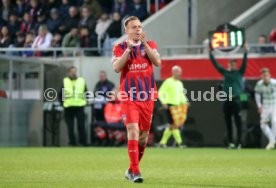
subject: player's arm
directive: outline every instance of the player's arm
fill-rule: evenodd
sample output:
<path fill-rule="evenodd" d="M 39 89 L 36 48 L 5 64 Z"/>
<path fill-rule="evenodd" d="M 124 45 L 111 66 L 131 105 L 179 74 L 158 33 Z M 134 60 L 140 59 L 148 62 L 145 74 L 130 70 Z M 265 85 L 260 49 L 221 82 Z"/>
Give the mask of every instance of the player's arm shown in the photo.
<path fill-rule="evenodd" d="M 258 109 L 259 113 L 262 113 L 262 104 L 261 99 L 260 88 L 258 87 L 260 87 L 258 84 L 256 85 L 254 91 L 255 89 L 255 99 Z"/>
<path fill-rule="evenodd" d="M 224 74 L 226 71 L 216 60 L 213 54 L 212 55 L 212 51 L 210 51 L 209 54 L 210 59 L 215 68 L 222 74 Z"/>
<path fill-rule="evenodd" d="M 243 75 L 245 72 L 247 64 L 247 43 L 245 43 L 244 48 L 245 51 L 244 52 L 242 64 L 240 69 L 239 72 Z"/>
<path fill-rule="evenodd" d="M 113 68 L 116 73 L 119 73 L 126 64 L 126 63 L 133 47 L 134 42 L 133 41 L 130 37 L 128 37 L 127 44 L 127 48 L 120 57 L 116 57 L 112 60 L 113 64 Z M 115 48 L 114 51 L 116 50 Z M 115 52 L 114 54 L 116 55 Z"/>
<path fill-rule="evenodd" d="M 188 100 L 186 96 L 186 92 L 184 86 L 184 85 L 181 81 L 182 88 L 181 86 L 182 90 L 181 88 L 180 102 L 182 104 L 187 104 L 188 102 Z"/>
<path fill-rule="evenodd" d="M 165 80 L 161 85 L 161 86 L 158 91 L 158 97 L 161 103 L 163 108 L 166 109 L 168 108 L 167 103 L 168 105 L 168 100 L 169 96 L 167 95 L 169 95 L 168 90 L 168 80 Z"/>
<path fill-rule="evenodd" d="M 115 58 L 113 62 L 113 68 L 116 73 L 119 73 L 125 65 L 128 59 L 129 55 L 131 51 L 131 49 L 127 48 L 124 52 L 122 56 L 120 57 Z"/>
<path fill-rule="evenodd" d="M 145 51 L 151 62 L 156 66 L 160 66 L 161 64 L 161 59 L 159 54 L 157 50 L 158 49 L 152 49 L 150 45 L 147 42 L 146 38 L 146 34 L 144 32 L 140 34 L 140 39 L 143 44 L 145 48 Z"/>

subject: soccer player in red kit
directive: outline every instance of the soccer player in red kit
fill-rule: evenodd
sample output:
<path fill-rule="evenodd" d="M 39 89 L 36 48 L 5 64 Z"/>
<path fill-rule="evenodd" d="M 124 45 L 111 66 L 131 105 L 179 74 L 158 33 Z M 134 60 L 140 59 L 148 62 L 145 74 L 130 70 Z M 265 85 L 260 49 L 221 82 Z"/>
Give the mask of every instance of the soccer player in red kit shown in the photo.
<path fill-rule="evenodd" d="M 143 182 L 139 167 L 139 163 L 142 158 L 148 140 L 154 104 L 154 100 L 158 97 L 157 95 L 156 86 L 153 73 L 153 65 L 160 66 L 161 62 L 155 42 L 146 40 L 146 34 L 143 32 L 140 20 L 137 17 L 131 16 L 124 21 L 125 32 L 128 37 L 127 41 L 121 43 L 115 46 L 113 50 L 113 56 L 112 60 L 114 71 L 117 73 L 121 72 L 120 83 L 120 88 L 122 111 L 123 120 L 127 130 L 128 140 L 128 152 L 130 161 L 130 165 L 124 176 L 129 180 L 133 182 L 139 183 Z"/>

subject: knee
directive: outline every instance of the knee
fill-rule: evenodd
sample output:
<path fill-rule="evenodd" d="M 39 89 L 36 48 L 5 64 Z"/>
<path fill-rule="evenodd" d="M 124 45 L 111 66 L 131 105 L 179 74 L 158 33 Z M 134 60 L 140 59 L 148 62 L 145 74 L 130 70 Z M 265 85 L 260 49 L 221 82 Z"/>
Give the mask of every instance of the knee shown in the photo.
<path fill-rule="evenodd" d="M 127 127 L 128 135 L 128 139 L 131 140 L 138 140 L 139 136 L 139 130 L 134 127 L 129 127 L 128 129 Z"/>
<path fill-rule="evenodd" d="M 171 130 L 173 131 L 178 129 L 178 127 L 176 127 L 172 126 Z"/>
<path fill-rule="evenodd" d="M 141 146 L 145 146 L 147 144 L 148 140 L 148 135 L 147 137 L 141 138 L 139 138 L 139 145 Z"/>
<path fill-rule="evenodd" d="M 149 133 L 148 131 L 142 131 L 144 132 L 140 132 L 139 137 L 139 145 L 144 146 L 146 145 L 148 141 Z"/>
<path fill-rule="evenodd" d="M 169 128 L 168 126 L 169 130 L 171 130 L 171 131 L 175 129 L 175 127 L 171 124 L 169 124 Z"/>
<path fill-rule="evenodd" d="M 139 145 L 141 146 L 145 146 L 147 143 L 147 139 L 143 140 L 144 141 L 140 140 L 139 141 Z"/>

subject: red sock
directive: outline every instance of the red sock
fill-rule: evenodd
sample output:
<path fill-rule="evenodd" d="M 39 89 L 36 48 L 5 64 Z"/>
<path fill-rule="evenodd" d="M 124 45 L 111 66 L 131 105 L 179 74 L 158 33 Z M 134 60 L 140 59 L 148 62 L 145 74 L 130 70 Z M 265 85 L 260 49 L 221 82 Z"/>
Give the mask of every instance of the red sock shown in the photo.
<path fill-rule="evenodd" d="M 138 145 L 139 153 L 139 161 L 141 161 L 142 157 L 143 157 L 146 146 L 147 145 L 144 146 Z"/>
<path fill-rule="evenodd" d="M 139 166 L 139 158 L 138 141 L 136 140 L 128 140 L 128 152 L 130 160 L 130 168 L 134 174 L 140 173 Z"/>

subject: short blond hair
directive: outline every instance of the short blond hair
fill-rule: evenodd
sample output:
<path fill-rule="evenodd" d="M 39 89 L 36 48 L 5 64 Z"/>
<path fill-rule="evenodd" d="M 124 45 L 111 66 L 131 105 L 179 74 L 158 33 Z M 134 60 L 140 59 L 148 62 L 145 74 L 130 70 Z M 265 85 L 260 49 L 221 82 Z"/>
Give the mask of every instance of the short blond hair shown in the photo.
<path fill-rule="evenodd" d="M 124 22 L 124 28 L 126 28 L 129 22 L 135 20 L 139 20 L 139 21 L 141 20 L 137 17 L 135 16 L 131 16 L 127 18 L 126 18 Z"/>
<path fill-rule="evenodd" d="M 39 26 L 39 31 L 44 31 L 46 34 L 48 31 L 48 29 L 46 25 L 44 24 Z"/>

